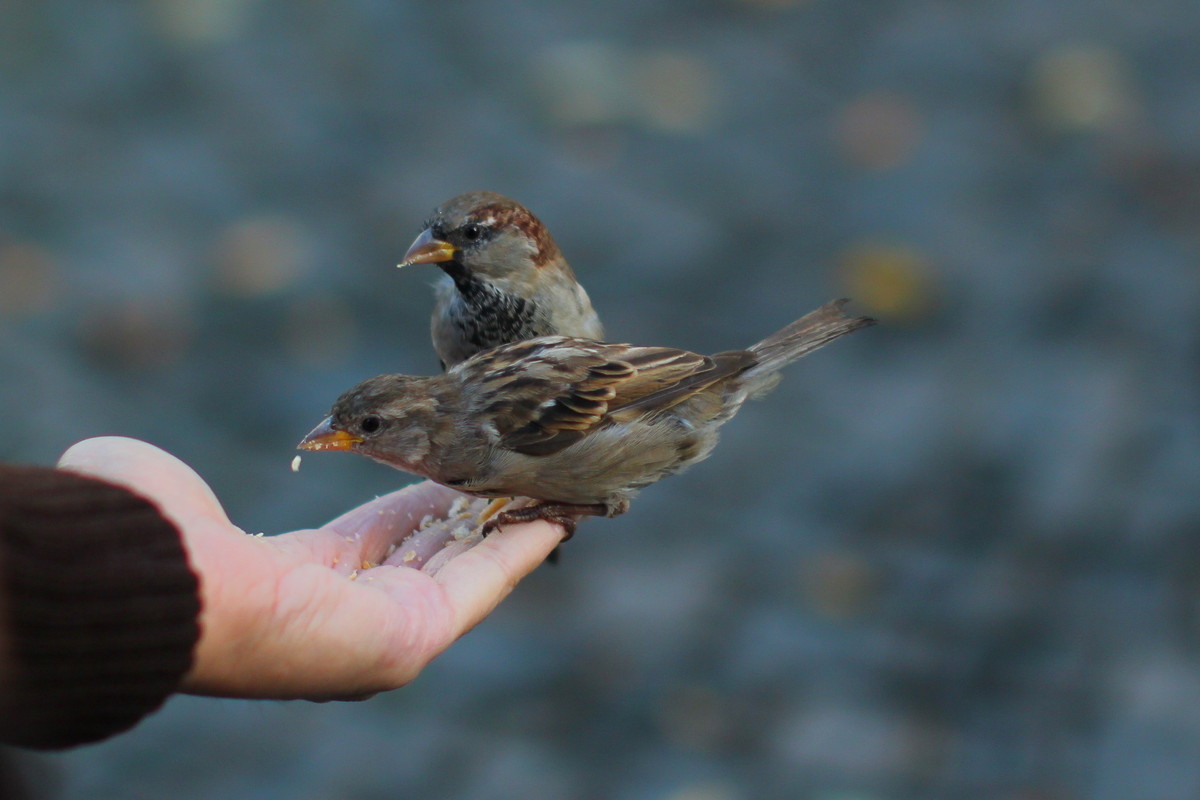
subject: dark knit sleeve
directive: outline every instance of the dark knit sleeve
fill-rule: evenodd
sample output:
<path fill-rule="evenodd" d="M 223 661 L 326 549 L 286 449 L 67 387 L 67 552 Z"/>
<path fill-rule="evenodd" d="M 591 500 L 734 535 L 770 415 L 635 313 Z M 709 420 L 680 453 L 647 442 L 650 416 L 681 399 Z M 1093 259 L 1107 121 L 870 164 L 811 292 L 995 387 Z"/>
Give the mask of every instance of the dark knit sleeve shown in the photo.
<path fill-rule="evenodd" d="M 199 632 L 198 578 L 191 571 L 179 533 L 152 503 L 121 487 L 68 472 L 44 468 L 0 465 L 0 652 L 4 661 L 0 686 L 0 742 L 36 748 L 57 748 L 93 742 L 129 728 L 164 702 L 190 667 Z"/>

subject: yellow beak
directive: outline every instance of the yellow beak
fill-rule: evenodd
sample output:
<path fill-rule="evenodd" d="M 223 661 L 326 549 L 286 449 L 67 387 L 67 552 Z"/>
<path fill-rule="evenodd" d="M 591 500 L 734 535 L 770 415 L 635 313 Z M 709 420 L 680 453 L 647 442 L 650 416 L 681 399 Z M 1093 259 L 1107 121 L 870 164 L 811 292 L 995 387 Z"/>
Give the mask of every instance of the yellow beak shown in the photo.
<path fill-rule="evenodd" d="M 362 438 L 332 427 L 332 417 L 328 417 L 306 435 L 298 445 L 297 449 L 310 451 L 337 450 L 345 451 L 353 449 L 356 444 L 363 442 Z"/>
<path fill-rule="evenodd" d="M 426 229 L 416 238 L 404 256 L 403 261 L 397 266 L 404 267 L 416 264 L 438 263 L 453 260 L 459 250 L 448 242 L 435 238 L 430 229 Z"/>

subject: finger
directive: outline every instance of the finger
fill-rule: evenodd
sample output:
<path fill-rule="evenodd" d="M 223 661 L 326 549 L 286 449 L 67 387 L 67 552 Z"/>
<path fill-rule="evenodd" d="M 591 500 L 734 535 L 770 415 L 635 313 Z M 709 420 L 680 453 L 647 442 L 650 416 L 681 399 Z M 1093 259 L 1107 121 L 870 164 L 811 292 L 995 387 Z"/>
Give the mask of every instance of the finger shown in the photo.
<path fill-rule="evenodd" d="M 459 532 L 447 534 L 443 531 L 421 531 L 404 542 L 398 553 L 403 559 L 409 559 L 408 565 L 417 568 L 430 575 L 434 575 L 450 560 L 479 544 L 484 538 L 479 527 L 465 534 Z"/>
<path fill-rule="evenodd" d="M 540 520 L 505 527 L 489 535 L 478 545 L 446 562 L 434 576 L 443 589 L 460 634 L 469 630 L 495 608 L 511 591 L 519 581 L 535 569 L 563 539 L 564 529 L 559 525 Z"/>
<path fill-rule="evenodd" d="M 71 447 L 60 457 L 58 468 L 91 476 L 126 487 L 154 502 L 178 523 L 198 518 L 208 518 L 227 523 L 228 519 L 218 499 L 202 478 L 184 462 L 149 443 L 125 437 L 107 436 L 82 440 Z"/>
<path fill-rule="evenodd" d="M 445 518 L 423 522 L 412 535 L 404 539 L 386 559 L 384 563 L 419 569 L 432 573 L 430 565 L 441 562 L 477 544 L 481 537 L 479 531 L 481 524 L 479 517 L 489 504 L 487 500 L 463 496 L 461 501 L 457 500 L 452 504 Z"/>
<path fill-rule="evenodd" d="M 445 531 L 440 532 L 425 530 L 420 531 L 403 544 L 404 557 L 414 562 L 409 566 L 416 566 L 431 575 L 435 574 L 450 560 L 477 545 L 484 537 L 482 529 L 487 519 L 495 515 L 496 509 L 492 507 L 492 502 L 482 498 L 472 498 L 471 502 L 463 507 L 462 511 L 452 522 L 452 535 L 446 535 Z M 527 498 L 509 498 L 502 508 L 506 509 L 522 507 L 532 501 Z M 429 539 L 424 550 L 409 550 L 410 545 L 429 535 Z M 413 559 L 413 554 L 419 558 Z"/>
<path fill-rule="evenodd" d="M 426 480 L 375 499 L 347 512 L 321 528 L 296 531 L 271 537 L 270 542 L 277 549 L 300 560 L 323 564 L 346 576 L 384 564 L 418 569 L 433 555 L 470 529 L 478 512 L 486 503 Z"/>
<path fill-rule="evenodd" d="M 424 524 L 446 517 L 454 505 L 466 497 L 460 493 L 430 481 L 424 481 L 385 495 L 349 511 L 324 526 L 321 531 L 334 534 L 356 551 L 362 562 L 380 563 L 389 556 L 394 547 Z"/>

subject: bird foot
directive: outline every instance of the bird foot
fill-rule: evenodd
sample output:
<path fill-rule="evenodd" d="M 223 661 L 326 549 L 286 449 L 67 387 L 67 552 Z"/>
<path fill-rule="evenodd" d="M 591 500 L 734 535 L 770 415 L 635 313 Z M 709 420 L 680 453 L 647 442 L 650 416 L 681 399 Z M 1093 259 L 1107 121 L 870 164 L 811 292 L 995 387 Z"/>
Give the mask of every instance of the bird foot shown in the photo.
<path fill-rule="evenodd" d="M 532 521 L 540 519 L 561 525 L 566 530 L 562 542 L 569 540 L 574 534 L 578 522 L 577 517 L 587 515 L 604 516 L 608 509 L 602 504 L 571 504 L 545 503 L 502 512 L 487 520 L 482 527 L 482 535 L 486 536 L 505 525 Z"/>
<path fill-rule="evenodd" d="M 506 497 L 493 499 L 489 504 L 480 514 L 478 518 L 479 522 L 485 523 L 492 519 L 504 506 L 511 502 L 513 498 Z"/>

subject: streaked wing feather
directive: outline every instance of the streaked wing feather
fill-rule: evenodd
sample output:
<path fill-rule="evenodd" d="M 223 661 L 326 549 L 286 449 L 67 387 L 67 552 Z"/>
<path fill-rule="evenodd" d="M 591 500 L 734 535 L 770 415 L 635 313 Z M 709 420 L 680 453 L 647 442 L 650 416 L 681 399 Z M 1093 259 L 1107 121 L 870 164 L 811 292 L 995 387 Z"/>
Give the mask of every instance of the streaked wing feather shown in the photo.
<path fill-rule="evenodd" d="M 710 356 L 696 356 L 705 362 L 692 372 L 678 376 L 676 380 L 619 406 L 615 403 L 610 404 L 610 413 L 617 419 L 666 410 L 692 397 L 718 382 L 744 371 L 756 363 L 756 357 L 750 351 L 729 351 Z M 697 354 L 687 353 L 692 356 Z"/>
<path fill-rule="evenodd" d="M 680 383 L 710 370 L 714 364 L 709 357 L 683 350 L 661 347 L 634 347 L 621 354 L 621 361 L 631 366 L 634 371 L 616 386 L 616 396 L 609 404 L 610 412 L 636 404 L 649 396 L 656 395 Z"/>
<path fill-rule="evenodd" d="M 500 349 L 520 348 L 524 358 L 518 368 L 507 358 L 489 358 L 479 365 L 479 377 L 496 388 L 492 396 L 483 400 L 482 412 L 493 416 L 501 447 L 528 455 L 546 455 L 569 447 L 610 418 L 620 420 L 668 409 L 732 374 L 737 374 L 755 363 L 754 354 L 741 350 L 710 357 L 672 348 L 605 345 L 578 347 L 562 339 L 540 347 L 528 342 Z"/>
<path fill-rule="evenodd" d="M 635 373 L 633 368 L 623 362 L 608 359 L 608 354 L 602 350 L 594 350 L 586 355 L 565 359 L 560 363 L 542 370 L 546 375 L 526 384 L 518 399 L 508 392 L 489 407 L 503 423 L 497 425 L 502 447 L 529 455 L 544 455 L 563 449 L 581 438 L 602 422 L 616 393 L 615 386 Z M 517 380 L 530 381 L 529 376 Z M 536 372 L 539 365 L 530 365 Z"/>

